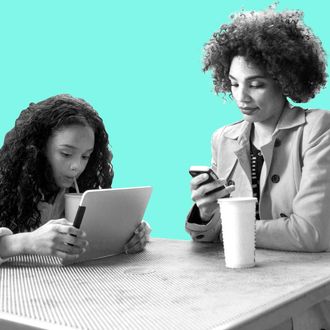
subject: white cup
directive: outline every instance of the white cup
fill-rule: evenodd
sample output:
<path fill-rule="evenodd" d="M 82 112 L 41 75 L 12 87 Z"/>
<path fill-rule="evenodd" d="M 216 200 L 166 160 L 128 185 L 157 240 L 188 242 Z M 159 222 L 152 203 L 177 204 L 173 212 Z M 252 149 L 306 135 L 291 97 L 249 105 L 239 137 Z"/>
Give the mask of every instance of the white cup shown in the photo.
<path fill-rule="evenodd" d="M 220 207 L 220 213 L 222 225 L 222 232 L 226 267 L 231 268 L 246 268 L 255 266 L 255 221 L 256 203 L 257 199 L 253 197 L 243 197 L 239 198 L 222 198 L 217 200 Z"/>
<path fill-rule="evenodd" d="M 66 194 L 65 195 L 65 218 L 71 222 L 73 223 L 74 220 L 81 200 L 82 194 L 74 193 L 68 193 Z"/>

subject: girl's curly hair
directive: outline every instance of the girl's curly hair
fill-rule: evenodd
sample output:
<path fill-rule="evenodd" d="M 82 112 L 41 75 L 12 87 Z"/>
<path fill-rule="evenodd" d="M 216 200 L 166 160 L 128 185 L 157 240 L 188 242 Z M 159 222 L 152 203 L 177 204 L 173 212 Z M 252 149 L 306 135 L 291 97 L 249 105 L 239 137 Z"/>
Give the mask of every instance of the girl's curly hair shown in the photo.
<path fill-rule="evenodd" d="M 213 73 L 213 80 L 216 93 L 231 93 L 231 85 L 228 77 L 231 62 L 234 56 L 244 56 L 247 60 L 265 70 L 281 87 L 284 95 L 289 97 L 296 102 L 305 102 L 314 97 L 326 83 L 326 59 L 324 50 L 320 41 L 303 22 L 303 13 L 297 10 L 293 11 L 276 12 L 274 8 L 268 8 L 267 10 L 258 12 L 241 12 L 231 17 L 233 21 L 229 24 L 223 24 L 204 47 L 204 71 L 211 69 Z"/>
<path fill-rule="evenodd" d="M 94 109 L 86 101 L 65 94 L 61 94 L 35 104 L 31 103 L 27 109 L 23 110 L 17 119 L 14 128 L 6 134 L 3 146 L 0 150 L 0 227 L 5 226 L 15 232 L 30 231 L 40 226 L 40 213 L 36 205 L 42 200 L 49 201 L 55 196 L 59 189 L 56 185 L 53 177 L 51 167 L 45 156 L 45 150 L 48 139 L 54 132 L 71 125 L 89 126 L 94 130 L 95 138 L 94 148 L 84 172 L 79 176 L 78 183 L 82 192 L 88 189 L 107 188 L 111 187 L 113 177 L 112 154 L 108 147 L 109 139 L 102 120 Z"/>

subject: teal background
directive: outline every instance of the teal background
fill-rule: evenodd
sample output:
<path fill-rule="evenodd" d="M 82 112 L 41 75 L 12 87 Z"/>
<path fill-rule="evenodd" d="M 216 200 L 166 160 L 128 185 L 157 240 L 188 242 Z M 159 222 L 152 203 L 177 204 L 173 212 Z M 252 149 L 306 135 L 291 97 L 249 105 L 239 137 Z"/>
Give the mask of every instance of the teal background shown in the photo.
<path fill-rule="evenodd" d="M 208 165 L 210 161 L 210 136 L 216 128 L 240 119 L 240 114 L 231 101 L 224 102 L 223 98 L 214 94 L 210 74 L 203 74 L 201 67 L 203 45 L 221 24 L 229 21 L 230 14 L 243 8 L 250 10 L 265 9 L 272 1 L 171 0 L 109 1 L 58 0 L 54 1 L 38 0 L 9 0 L 0 2 L 0 29 L 1 33 L 0 72 L 1 99 L 0 120 L 0 138 L 2 143 L 5 133 L 12 128 L 19 113 L 31 102 L 36 102 L 59 93 L 68 93 L 85 99 L 90 102 L 103 118 L 109 134 L 114 157 L 115 178 L 114 187 L 153 185 L 154 191 L 145 216 L 153 228 L 153 236 L 181 239 L 190 239 L 184 230 L 185 217 L 191 205 L 188 169 L 190 165 Z M 330 4 L 322 0 L 307 1 L 281 0 L 278 9 L 302 9 L 305 13 L 305 21 L 321 39 L 326 51 L 330 53 L 329 18 Z M 327 87 L 307 107 L 329 108 L 330 91 Z"/>

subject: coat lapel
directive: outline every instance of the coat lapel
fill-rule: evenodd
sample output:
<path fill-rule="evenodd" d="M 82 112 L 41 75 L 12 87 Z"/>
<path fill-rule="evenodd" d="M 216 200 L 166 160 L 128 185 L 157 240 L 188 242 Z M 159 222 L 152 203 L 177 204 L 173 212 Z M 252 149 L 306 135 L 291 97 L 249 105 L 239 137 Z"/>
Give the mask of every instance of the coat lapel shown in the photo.
<path fill-rule="evenodd" d="M 232 175 L 232 172 L 236 170 L 237 162 L 243 170 L 247 179 L 251 184 L 251 177 L 250 158 L 249 154 L 250 152 L 249 139 L 251 127 L 250 123 L 244 121 L 234 126 L 229 130 L 225 134 L 226 141 L 228 150 L 232 150 L 236 157 L 228 157 L 227 166 L 227 171 L 222 173 L 226 173 L 226 179 Z"/>
<path fill-rule="evenodd" d="M 225 150 L 232 150 L 234 157 L 227 155 L 219 155 L 218 165 L 219 163 L 219 173 L 228 180 L 237 170 L 237 165 L 239 164 L 244 173 L 245 179 L 240 180 L 240 183 L 251 183 L 250 147 L 250 134 L 252 124 L 246 121 L 242 121 L 229 127 L 224 134 L 225 142 Z M 304 109 L 297 107 L 293 107 L 287 102 L 273 134 L 272 139 L 268 144 L 261 147 L 264 158 L 264 165 L 261 173 L 260 182 L 260 198 L 262 198 L 262 194 L 267 184 L 271 169 L 275 141 L 276 137 L 280 137 L 284 134 L 286 129 L 290 129 L 296 126 L 299 126 L 305 123 L 305 116 Z M 245 194 L 247 190 L 246 187 L 237 187 L 237 193 L 241 192 Z"/>
<path fill-rule="evenodd" d="M 284 109 L 272 135 L 271 141 L 267 144 L 261 147 L 261 149 L 264 159 L 264 165 L 261 172 L 260 179 L 260 200 L 262 199 L 263 193 L 266 188 L 267 180 L 271 172 L 272 163 L 274 151 L 274 147 L 276 138 L 280 138 L 285 134 L 285 130 L 294 128 L 301 125 L 305 123 L 305 110 L 299 107 L 292 107 L 288 102 Z"/>

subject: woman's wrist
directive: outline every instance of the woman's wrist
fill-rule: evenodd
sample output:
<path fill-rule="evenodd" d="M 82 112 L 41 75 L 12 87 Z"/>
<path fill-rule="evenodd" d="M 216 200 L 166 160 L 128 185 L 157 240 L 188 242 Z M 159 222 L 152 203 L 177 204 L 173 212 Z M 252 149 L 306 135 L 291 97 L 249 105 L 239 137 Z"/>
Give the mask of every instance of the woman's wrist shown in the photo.
<path fill-rule="evenodd" d="M 201 214 L 201 221 L 206 224 L 207 223 L 211 221 L 215 213 L 215 211 L 212 212 L 214 213 L 208 214 Z"/>

